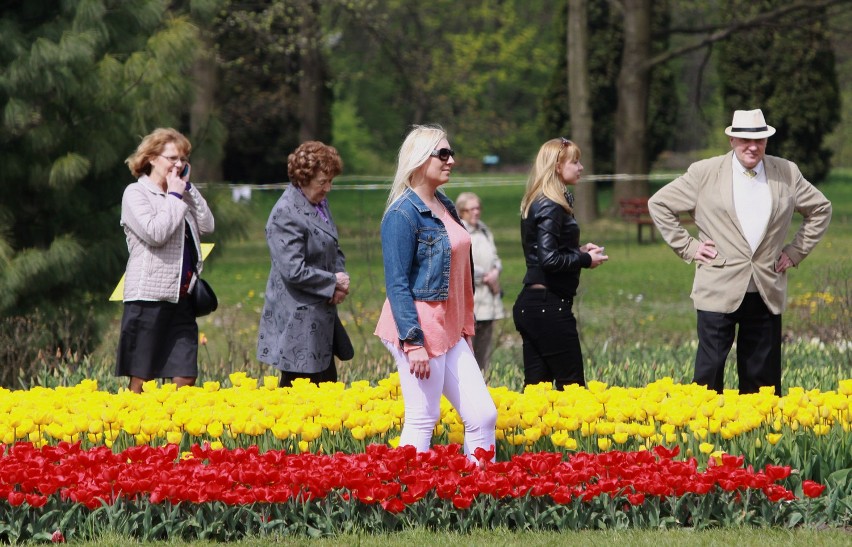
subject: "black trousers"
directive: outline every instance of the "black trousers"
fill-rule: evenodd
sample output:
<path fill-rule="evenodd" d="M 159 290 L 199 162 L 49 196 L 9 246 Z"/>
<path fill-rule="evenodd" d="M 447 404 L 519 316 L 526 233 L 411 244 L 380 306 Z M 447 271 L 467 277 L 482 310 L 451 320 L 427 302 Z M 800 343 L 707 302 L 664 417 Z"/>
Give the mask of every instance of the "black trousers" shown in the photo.
<path fill-rule="evenodd" d="M 281 375 L 279 382 L 279 387 L 291 387 L 294 379 L 301 378 L 307 378 L 313 383 L 318 384 L 322 382 L 337 382 L 338 378 L 334 357 L 332 355 L 329 367 L 322 371 L 315 373 L 305 373 L 286 371 L 280 371 Z"/>
<path fill-rule="evenodd" d="M 513 308 L 513 317 L 515 325 L 523 340 L 524 386 L 545 382 L 555 382 L 556 389 L 562 389 L 566 386 L 575 383 L 585 387 L 583 361 L 576 319 L 572 311 L 572 299 L 563 298 L 545 289 L 532 289 L 525 287 L 519 295 Z"/>
<path fill-rule="evenodd" d="M 731 313 L 722 313 L 697 310 L 697 331 L 699 343 L 695 363 L 694 382 L 709 387 L 722 394 L 724 387 L 724 371 L 726 360 L 736 336 L 737 344 L 736 354 L 740 393 L 757 393 L 762 386 L 774 386 L 776 395 L 781 396 L 781 350 L 782 324 L 781 315 L 772 314 L 758 293 L 747 293 L 739 309 Z"/>

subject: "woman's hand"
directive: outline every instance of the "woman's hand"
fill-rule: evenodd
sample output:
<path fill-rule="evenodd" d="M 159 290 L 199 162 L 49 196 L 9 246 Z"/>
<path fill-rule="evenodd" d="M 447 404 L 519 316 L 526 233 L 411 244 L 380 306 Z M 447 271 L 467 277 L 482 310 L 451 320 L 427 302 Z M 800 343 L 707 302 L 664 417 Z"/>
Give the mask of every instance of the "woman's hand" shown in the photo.
<path fill-rule="evenodd" d="M 500 292 L 499 275 L 499 271 L 496 267 L 491 270 L 483 276 L 483 283 L 488 286 L 492 294 L 497 294 Z"/>
<path fill-rule="evenodd" d="M 167 185 L 167 192 L 174 192 L 183 195 L 186 190 L 186 182 L 179 176 L 177 166 L 173 166 L 167 173 L 166 177 Z"/>
<path fill-rule="evenodd" d="M 344 301 L 348 293 L 340 290 L 335 289 L 334 295 L 332 297 L 328 302 L 333 305 L 338 305 Z"/>
<path fill-rule="evenodd" d="M 410 366 L 410 373 L 419 379 L 428 379 L 430 375 L 429 357 L 424 347 L 419 347 L 408 352 L 407 355 Z"/>
<path fill-rule="evenodd" d="M 335 291 L 339 290 L 348 295 L 349 289 L 350 279 L 347 273 L 343 272 L 338 272 L 335 274 L 336 278 L 336 284 Z"/>
<path fill-rule="evenodd" d="M 609 257 L 605 253 L 605 248 L 592 243 L 588 243 L 579 249 L 583 252 L 587 252 L 591 257 L 593 259 L 589 269 L 593 269 L 599 266 L 603 263 L 607 261 Z"/>

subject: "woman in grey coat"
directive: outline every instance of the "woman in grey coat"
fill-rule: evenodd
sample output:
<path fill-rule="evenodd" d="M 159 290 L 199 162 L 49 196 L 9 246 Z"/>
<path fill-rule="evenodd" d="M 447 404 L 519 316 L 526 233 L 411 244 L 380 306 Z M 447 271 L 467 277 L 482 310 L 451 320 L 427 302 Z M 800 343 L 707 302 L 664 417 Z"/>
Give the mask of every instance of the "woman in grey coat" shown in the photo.
<path fill-rule="evenodd" d="M 337 307 L 349 293 L 349 277 L 345 270 L 345 258 L 339 246 L 337 230 L 329 209 L 326 195 L 331 191 L 334 177 L 342 173 L 342 162 L 335 148 L 316 141 L 309 141 L 300 145 L 288 158 L 288 174 L 291 182 L 272 210 L 266 226 L 266 235 L 271 257 L 271 269 L 265 293 L 265 300 L 259 326 L 257 358 L 281 371 L 280 387 L 289 387 L 295 378 L 308 378 L 314 383 L 338 381 L 333 352 L 334 334 L 346 336 L 337 317 Z"/>

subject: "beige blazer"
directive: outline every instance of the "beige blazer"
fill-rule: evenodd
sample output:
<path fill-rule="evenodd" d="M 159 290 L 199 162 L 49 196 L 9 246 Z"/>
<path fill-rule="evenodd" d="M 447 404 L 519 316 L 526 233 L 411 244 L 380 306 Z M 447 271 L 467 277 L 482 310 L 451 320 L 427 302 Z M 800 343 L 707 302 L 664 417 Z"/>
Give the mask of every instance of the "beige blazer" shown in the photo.
<path fill-rule="evenodd" d="M 831 218 L 831 205 L 824 195 L 804 178 L 795 163 L 773 156 L 764 156 L 764 165 L 772 199 L 771 212 L 765 234 L 753 255 L 737 216 L 733 199 L 732 152 L 692 164 L 686 173 L 660 189 L 649 201 L 650 213 L 663 238 L 684 261 L 692 263 L 701 241 L 714 240 L 718 255 L 710 265 L 697 263 L 691 297 L 697 310 L 727 313 L 735 311 L 741 304 L 752 276 L 763 299 L 772 313 L 781 314 L 786 307 L 787 274 L 775 272 L 775 264 L 783 250 L 796 266 L 810 253 L 826 232 Z M 677 216 L 687 212 L 694 218 L 699 238 L 694 239 L 680 223 Z M 784 244 L 795 211 L 804 218 L 790 244 Z"/>

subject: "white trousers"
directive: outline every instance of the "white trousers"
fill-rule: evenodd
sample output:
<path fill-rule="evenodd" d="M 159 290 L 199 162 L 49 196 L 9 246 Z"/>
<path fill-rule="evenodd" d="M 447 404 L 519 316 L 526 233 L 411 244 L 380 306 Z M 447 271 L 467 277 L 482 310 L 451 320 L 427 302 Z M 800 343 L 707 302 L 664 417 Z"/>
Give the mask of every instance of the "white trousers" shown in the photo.
<path fill-rule="evenodd" d="M 495 446 L 495 429 L 497 412 L 474 355 L 466 341 L 462 338 L 446 354 L 429 359 L 430 373 L 429 379 L 418 379 L 411 373 L 408 358 L 398 347 L 385 343 L 395 360 L 398 368 L 405 411 L 405 417 L 399 445 L 412 445 L 420 452 L 429 451 L 434 428 L 440 417 L 440 403 L 442 393 L 459 413 L 465 428 L 464 451 L 469 458 L 474 459 L 474 450 L 479 447 L 489 450 Z"/>

